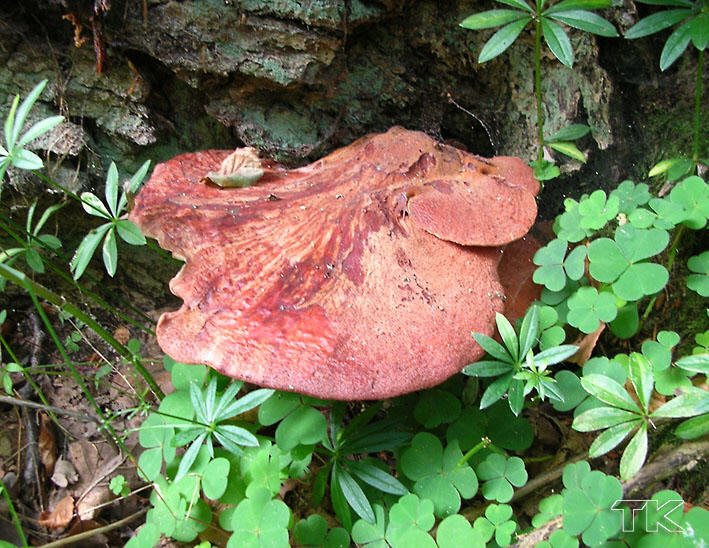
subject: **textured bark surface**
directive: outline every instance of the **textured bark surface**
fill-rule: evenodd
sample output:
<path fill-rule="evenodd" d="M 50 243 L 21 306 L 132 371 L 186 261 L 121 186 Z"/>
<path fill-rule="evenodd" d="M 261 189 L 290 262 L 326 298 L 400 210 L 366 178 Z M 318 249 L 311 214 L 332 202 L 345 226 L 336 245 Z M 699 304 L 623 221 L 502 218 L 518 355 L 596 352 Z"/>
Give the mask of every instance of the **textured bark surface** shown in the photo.
<path fill-rule="evenodd" d="M 511 309 L 524 310 L 537 295 L 522 288 L 533 285 L 528 275 L 513 282 L 508 301 L 497 273 L 504 245 L 525 235 L 535 221 L 538 186 L 529 168 L 517 158 L 500 157 L 487 160 L 439 143 L 424 134 L 395 128 L 384 134 L 368 136 L 303 168 L 288 170 L 267 160 L 261 163 L 265 173 L 255 186 L 242 189 L 220 188 L 204 180 L 205 173 L 216 170 L 229 151 L 212 151 L 181 155 L 160 166 L 138 196 L 130 218 L 186 264 L 170 287 L 185 303 L 179 311 L 163 315 L 156 330 L 161 347 L 178 361 L 209 364 L 226 374 L 261 385 L 333 399 L 378 399 L 437 385 L 483 354 L 468 332 L 493 333 L 495 312 Z M 516 275 L 524 274 L 524 266 L 517 262 Z"/>
<path fill-rule="evenodd" d="M 18 2 L 0 15 L 0 93 L 7 97 L 26 91 L 42 77 L 51 83 L 45 95 L 44 113 L 60 110 L 70 121 L 42 145 L 68 156 L 53 175 L 69 181 L 77 162 L 99 176 L 112 158 L 129 169 L 147 156 L 159 161 L 188 150 L 252 146 L 278 161 L 300 165 L 372 131 L 383 131 L 394 125 L 422 130 L 440 139 L 451 139 L 482 155 L 507 154 L 530 158 L 535 136 L 531 89 L 532 60 L 524 37 L 517 53 L 480 66 L 475 60 L 486 34 L 466 31 L 457 25 L 466 15 L 488 7 L 480 2 L 317 0 L 307 2 L 248 0 L 238 1 L 125 1 L 59 0 L 39 2 Z M 598 53 L 594 40 L 578 38 L 576 71 L 545 61 L 549 127 L 552 131 L 571 121 L 584 121 L 587 113 L 595 134 L 584 145 L 604 148 L 614 141 L 609 102 L 614 87 L 597 61 Z M 474 114 L 475 118 L 449 102 L 449 95 Z"/>

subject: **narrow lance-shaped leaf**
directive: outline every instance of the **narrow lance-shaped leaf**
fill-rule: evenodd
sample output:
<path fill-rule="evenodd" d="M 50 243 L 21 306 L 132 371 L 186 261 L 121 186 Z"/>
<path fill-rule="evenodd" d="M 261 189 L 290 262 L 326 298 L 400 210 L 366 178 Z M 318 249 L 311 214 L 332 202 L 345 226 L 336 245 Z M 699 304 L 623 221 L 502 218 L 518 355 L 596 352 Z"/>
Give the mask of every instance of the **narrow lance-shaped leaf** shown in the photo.
<path fill-rule="evenodd" d="M 587 134 L 591 131 L 590 127 L 584 124 L 572 124 L 567 126 L 550 136 L 545 138 L 545 142 L 554 141 L 573 141 L 579 139 Z"/>
<path fill-rule="evenodd" d="M 499 29 L 486 43 L 482 49 L 478 59 L 478 63 L 484 63 L 498 56 L 511 46 L 527 24 L 532 19 L 527 16 L 522 19 L 508 24 Z"/>
<path fill-rule="evenodd" d="M 366 461 L 353 461 L 348 466 L 351 472 L 365 483 L 383 492 L 398 495 L 404 495 L 409 492 L 402 483 L 390 474 L 371 463 Z"/>
<path fill-rule="evenodd" d="M 47 83 L 47 80 L 43 80 L 33 88 L 31 92 L 27 96 L 17 110 L 17 113 L 14 121 L 12 133 L 12 142 L 17 144 L 20 132 L 24 126 L 28 115 L 31 109 L 43 91 Z"/>
<path fill-rule="evenodd" d="M 577 353 L 578 347 L 574 345 L 560 345 L 545 350 L 539 353 L 534 356 L 534 361 L 537 366 L 546 366 L 555 364 L 561 362 Z"/>
<path fill-rule="evenodd" d="M 614 380 L 604 375 L 598 374 L 591 374 L 585 376 L 581 379 L 581 383 L 584 389 L 589 393 L 607 404 L 634 412 L 641 413 L 641 410 L 635 402 L 627 393 L 623 387 Z"/>
<path fill-rule="evenodd" d="M 138 170 L 130 179 L 128 183 L 128 190 L 131 194 L 135 194 L 139 188 L 143 181 L 149 169 L 151 162 L 150 160 L 146 160 L 141 166 Z"/>
<path fill-rule="evenodd" d="M 20 147 L 24 146 L 38 137 L 46 133 L 58 125 L 64 120 L 64 116 L 53 116 L 44 119 L 37 122 L 25 133 L 16 146 Z"/>
<path fill-rule="evenodd" d="M 232 417 L 246 412 L 256 407 L 273 395 L 274 390 L 270 389 L 257 389 L 234 401 L 221 412 L 221 415 L 227 417 Z"/>
<path fill-rule="evenodd" d="M 105 186 L 105 192 L 106 202 L 113 218 L 117 218 L 118 194 L 118 171 L 115 162 L 111 162 L 108 171 Z"/>
<path fill-rule="evenodd" d="M 562 0 L 562 1 L 552 6 L 543 12 L 543 15 L 548 15 L 557 12 L 572 10 L 588 10 L 603 9 L 611 7 L 612 3 L 611 0 Z"/>
<path fill-rule="evenodd" d="M 548 16 L 550 18 L 563 23 L 569 26 L 594 34 L 606 37 L 616 37 L 618 34 L 614 26 L 602 17 L 594 13 L 583 10 L 571 10 L 567 11 L 559 11 Z"/>
<path fill-rule="evenodd" d="M 664 10 L 648 16 L 642 19 L 628 30 L 624 35 L 626 39 L 635 39 L 656 33 L 670 27 L 692 14 L 691 10 L 683 9 L 676 9 L 674 10 Z"/>
<path fill-rule="evenodd" d="M 499 313 L 496 313 L 496 324 L 501 338 L 505 347 L 515 362 L 518 362 L 520 358 L 520 351 L 518 339 L 513 327 L 507 318 L 503 315 Z"/>
<path fill-rule="evenodd" d="M 687 22 L 686 24 L 681 25 L 669 36 L 661 53 L 660 62 L 660 68 L 663 71 L 670 67 L 685 50 L 691 38 L 690 32 L 691 28 Z"/>
<path fill-rule="evenodd" d="M 520 330 L 519 341 L 520 350 L 519 352 L 520 356 L 526 356 L 527 354 L 537 342 L 539 328 L 538 307 L 533 305 L 524 316 Z"/>
<path fill-rule="evenodd" d="M 628 444 L 621 458 L 620 465 L 620 475 L 622 479 L 629 479 L 639 471 L 646 459 L 648 446 L 647 424 L 643 423 Z"/>
<path fill-rule="evenodd" d="M 542 18 L 541 24 L 543 37 L 547 45 L 556 58 L 567 67 L 572 68 L 574 59 L 573 50 L 570 41 L 566 33 L 560 25 L 546 18 Z"/>
<path fill-rule="evenodd" d="M 145 245 L 146 241 L 145 237 L 135 223 L 134 223 L 128 219 L 121 219 L 116 224 L 116 229 L 120 237 L 126 242 L 131 245 Z"/>
<path fill-rule="evenodd" d="M 336 475 L 337 481 L 345 498 L 354 511 L 362 518 L 371 523 L 375 522 L 375 517 L 374 512 L 369 501 L 361 488 L 348 472 L 341 468 L 339 468 Z"/>
<path fill-rule="evenodd" d="M 102 251 L 103 260 L 107 273 L 112 277 L 116 274 L 118 257 L 117 244 L 115 233 L 112 226 L 105 236 Z"/>
<path fill-rule="evenodd" d="M 15 141 L 13 137 L 13 127 L 16 114 L 20 99 L 18 94 L 14 98 L 4 124 L 4 131 L 7 148 L 5 155 L 10 154 L 14 147 Z"/>
<path fill-rule="evenodd" d="M 175 478 L 176 481 L 182 478 L 189 470 L 196 459 L 200 449 L 208 433 L 202 432 L 192 443 L 182 456 Z"/>
<path fill-rule="evenodd" d="M 513 368 L 512 364 L 498 361 L 478 361 L 467 366 L 461 371 L 466 375 L 476 377 L 493 377 L 510 372 Z"/>
<path fill-rule="evenodd" d="M 41 169 L 44 165 L 42 160 L 38 155 L 31 151 L 26 149 L 19 149 L 12 157 L 12 165 L 18 169 L 29 170 Z"/>
<path fill-rule="evenodd" d="M 651 417 L 676 418 L 689 417 L 709 413 L 709 392 L 693 387 L 688 389 L 682 394 L 673 398 L 651 414 Z"/>
<path fill-rule="evenodd" d="M 472 30 L 480 30 L 499 26 L 516 21 L 526 16 L 526 14 L 518 10 L 502 9 L 494 9 L 469 16 L 460 23 L 461 27 Z"/>
<path fill-rule="evenodd" d="M 613 427 L 623 423 L 639 419 L 639 415 L 626 410 L 613 407 L 602 406 L 587 410 L 576 417 L 573 422 L 573 429 L 580 432 L 586 432 Z"/>
<path fill-rule="evenodd" d="M 533 9 L 523 0 L 496 0 L 497 2 L 519 9 L 526 11 L 533 14 Z"/>
<path fill-rule="evenodd" d="M 45 210 L 36 225 L 34 231 L 31 232 L 36 236 L 40 233 L 39 232 L 44 226 L 52 214 L 64 206 L 60 203 L 58 204 L 54 204 L 48 207 Z"/>
<path fill-rule="evenodd" d="M 473 333 L 472 335 L 475 341 L 491 356 L 503 362 L 513 362 L 514 359 L 505 348 L 492 338 L 480 333 Z"/>
<path fill-rule="evenodd" d="M 589 458 L 596 458 L 607 453 L 616 447 L 636 428 L 643 422 L 638 418 L 637 420 L 620 424 L 609 428 L 600 434 L 594 441 L 589 448 Z"/>
<path fill-rule="evenodd" d="M 630 354 L 629 367 L 629 376 L 641 405 L 644 411 L 647 411 L 654 385 L 654 381 L 652 371 L 652 366 L 646 357 L 639 353 L 635 352 Z"/>
<path fill-rule="evenodd" d="M 70 264 L 74 279 L 78 280 L 84 272 L 90 261 L 96 249 L 106 233 L 111 228 L 111 224 L 107 223 L 91 231 L 84 238 L 77 249 Z"/>
<path fill-rule="evenodd" d="M 97 216 L 109 220 L 111 219 L 111 215 L 105 206 L 97 196 L 90 192 L 83 192 L 81 195 L 82 206 L 85 211 L 92 216 Z"/>

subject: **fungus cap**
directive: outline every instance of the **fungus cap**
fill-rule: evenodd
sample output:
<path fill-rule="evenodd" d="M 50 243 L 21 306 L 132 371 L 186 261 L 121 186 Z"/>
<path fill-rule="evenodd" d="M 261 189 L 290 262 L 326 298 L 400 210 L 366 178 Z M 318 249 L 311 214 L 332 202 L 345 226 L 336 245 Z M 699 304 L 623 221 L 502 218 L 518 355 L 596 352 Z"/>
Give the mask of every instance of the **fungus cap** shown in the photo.
<path fill-rule="evenodd" d="M 162 315 L 157 328 L 158 344 L 175 359 L 187 363 L 204 363 L 229 376 L 260 385 L 332 399 L 356 400 L 388 397 L 436 385 L 484 353 L 469 334 L 473 331 L 492 334 L 495 312 L 505 310 L 504 291 L 497 272 L 504 245 L 524 236 L 535 221 L 537 184 L 529 167 L 517 158 L 501 157 L 488 160 L 440 143 L 422 133 L 395 127 L 385 133 L 367 136 L 307 166 L 290 170 L 267 160 L 260 160 L 263 173 L 253 187 L 221 188 L 203 180 L 205 174 L 216 171 L 231 151 L 209 151 L 180 155 L 158 166 L 139 195 L 129 218 L 186 264 L 170 283 L 171 291 L 185 302 L 179 310 Z"/>

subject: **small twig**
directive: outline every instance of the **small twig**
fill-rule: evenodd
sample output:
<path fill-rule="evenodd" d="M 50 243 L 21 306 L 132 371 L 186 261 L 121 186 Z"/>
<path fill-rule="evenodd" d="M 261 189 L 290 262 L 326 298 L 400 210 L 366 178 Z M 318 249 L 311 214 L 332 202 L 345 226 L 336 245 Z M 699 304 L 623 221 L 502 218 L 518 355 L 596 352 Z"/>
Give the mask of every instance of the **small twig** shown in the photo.
<path fill-rule="evenodd" d="M 492 146 L 496 154 L 497 152 L 497 147 L 492 137 L 492 133 L 490 129 L 486 123 L 478 116 L 469 110 L 465 108 L 455 101 L 450 93 L 451 92 L 447 92 L 448 101 L 456 107 L 464 112 L 473 118 L 482 126 L 486 133 L 491 146 Z"/>
<path fill-rule="evenodd" d="M 100 425 L 102 421 L 96 417 L 85 413 L 81 413 L 35 402 L 28 400 L 5 396 L 0 396 L 0 403 L 8 404 L 25 408 L 39 409 L 45 411 L 54 413 L 58 415 L 70 416 L 71 417 L 86 422 L 94 422 Z"/>
<path fill-rule="evenodd" d="M 56 548 L 73 544 L 92 537 L 96 535 L 105 533 L 121 527 L 130 523 L 147 512 L 148 508 L 144 508 L 116 522 L 94 529 L 66 537 L 40 546 L 39 548 Z"/>

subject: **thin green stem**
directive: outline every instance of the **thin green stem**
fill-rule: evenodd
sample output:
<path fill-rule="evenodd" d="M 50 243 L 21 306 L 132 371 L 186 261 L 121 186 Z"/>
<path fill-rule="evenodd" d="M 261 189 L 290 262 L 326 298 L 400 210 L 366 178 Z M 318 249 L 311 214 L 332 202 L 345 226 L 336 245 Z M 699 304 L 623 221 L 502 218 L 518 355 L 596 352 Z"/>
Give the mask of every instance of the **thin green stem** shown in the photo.
<path fill-rule="evenodd" d="M 150 373 L 141 362 L 140 358 L 124 345 L 119 342 L 95 320 L 91 316 L 59 295 L 29 278 L 23 273 L 7 265 L 0 263 L 0 276 L 24 288 L 30 295 L 34 295 L 49 302 L 62 309 L 84 323 L 98 335 L 121 356 L 130 361 L 135 369 L 145 380 L 157 399 L 162 399 L 164 394 Z"/>
<path fill-rule="evenodd" d="M 701 105 L 703 80 L 703 63 L 704 51 L 699 49 L 698 53 L 695 86 L 695 101 L 694 124 L 693 139 L 692 160 L 696 166 L 700 161 L 700 156 L 703 142 L 702 133 L 702 110 Z"/>
<path fill-rule="evenodd" d="M 537 162 L 542 162 L 544 155 L 544 119 L 541 84 L 541 41 L 542 37 L 541 20 L 541 11 L 537 9 L 535 24 L 535 35 L 534 58 L 535 63 L 534 84 L 534 90 L 536 102 L 537 120 L 537 135 L 538 143 Z"/>
<path fill-rule="evenodd" d="M 19 538 L 23 547 L 27 547 L 28 545 L 26 537 L 25 537 L 21 522 L 14 508 L 14 506 L 5 486 L 1 481 L 0 483 L 0 490 L 6 502 L 8 510 L 10 516 Z"/>
<path fill-rule="evenodd" d="M 60 425 L 58 418 L 52 409 L 52 407 L 38 384 L 34 380 L 27 368 L 23 367 L 22 369 L 22 373 L 26 381 L 32 388 L 34 392 L 48 411 L 51 420 L 58 426 Z M 0 342 L 7 352 L 13 362 L 19 364 L 18 358 L 4 337 L 0 333 Z"/>
<path fill-rule="evenodd" d="M 492 441 L 487 437 L 483 437 L 480 442 L 473 447 L 467 452 L 462 457 L 457 464 L 458 467 L 465 465 L 472 456 L 481 450 L 490 446 Z"/>
<path fill-rule="evenodd" d="M 154 331 L 148 326 L 143 323 L 139 319 L 135 319 L 117 308 L 111 306 L 97 294 L 80 285 L 49 258 L 45 256 L 44 264 L 57 275 L 61 277 L 66 283 L 74 285 L 81 294 L 87 297 L 104 310 L 109 311 L 123 321 L 148 334 L 154 336 Z M 14 256 L 26 250 L 25 243 L 9 223 L 3 217 L 0 217 L 0 228 L 24 247 L 20 248 L 15 248 L 4 251 L 9 255 Z M 60 254 L 55 250 L 50 248 L 34 235 L 27 234 L 36 245 L 67 264 L 68 258 Z M 135 306 L 129 303 L 129 308 L 148 322 L 153 322 L 153 320 Z M 0 253 L 0 262 L 5 262 L 5 258 Z M 14 227 L 18 226 L 15 222 Z"/>

